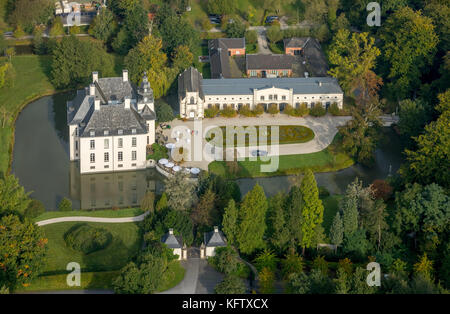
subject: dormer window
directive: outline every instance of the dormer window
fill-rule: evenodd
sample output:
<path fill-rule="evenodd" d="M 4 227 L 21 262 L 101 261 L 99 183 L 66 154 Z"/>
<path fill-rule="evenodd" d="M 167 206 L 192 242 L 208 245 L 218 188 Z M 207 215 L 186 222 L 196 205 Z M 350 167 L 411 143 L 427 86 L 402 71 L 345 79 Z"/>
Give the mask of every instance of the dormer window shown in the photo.
<path fill-rule="evenodd" d="M 134 127 L 132 130 L 132 134 L 136 134 L 136 129 Z"/>
<path fill-rule="evenodd" d="M 104 130 L 104 136 L 108 136 L 109 134 L 109 130 Z"/>
<path fill-rule="evenodd" d="M 95 136 L 95 131 L 91 130 L 90 132 L 90 136 L 93 137 Z"/>
<path fill-rule="evenodd" d="M 118 135 L 123 135 L 123 130 L 121 129 L 118 130 Z"/>

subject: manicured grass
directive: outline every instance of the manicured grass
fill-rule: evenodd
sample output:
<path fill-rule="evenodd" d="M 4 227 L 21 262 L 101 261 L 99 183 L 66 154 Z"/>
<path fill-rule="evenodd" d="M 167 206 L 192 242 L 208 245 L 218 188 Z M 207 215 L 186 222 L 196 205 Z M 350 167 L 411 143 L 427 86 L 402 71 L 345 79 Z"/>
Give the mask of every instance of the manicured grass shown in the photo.
<path fill-rule="evenodd" d="M 258 45 L 256 44 L 246 44 L 246 53 L 249 54 L 254 54 L 258 53 Z"/>
<path fill-rule="evenodd" d="M 208 170 L 213 173 L 223 176 L 228 179 L 232 179 L 254 177 L 265 177 L 294 174 L 303 172 L 308 168 L 315 172 L 326 172 L 337 171 L 348 167 L 354 164 L 354 160 L 341 150 L 339 145 L 340 137 L 338 133 L 331 145 L 325 149 L 319 152 L 307 154 L 287 155 L 279 156 L 278 167 L 276 171 L 270 172 L 261 172 L 261 165 L 271 163 L 269 162 L 262 162 L 259 158 L 255 161 L 251 161 L 247 159 L 244 161 L 238 161 L 238 168 L 234 167 L 228 167 L 226 161 L 214 161 L 208 165 Z M 232 173 L 230 169 L 236 169 Z"/>
<path fill-rule="evenodd" d="M 313 131 L 309 128 L 303 126 L 291 125 L 283 125 L 279 127 L 279 144 L 289 144 L 304 143 L 309 141 L 313 139 L 315 135 Z M 213 133 L 218 131 L 217 128 L 212 128 L 214 129 L 209 130 L 205 137 L 207 138 L 211 138 L 211 142 L 215 142 Z M 262 136 L 267 138 L 267 144 L 270 145 L 271 141 L 271 132 L 272 128 L 267 128 L 267 133 Z M 226 145 L 226 138 L 227 134 L 226 127 L 222 126 L 220 129 L 223 135 L 223 144 Z M 243 143 L 239 144 L 237 142 L 239 137 L 235 134 L 234 143 L 234 147 L 240 146 L 244 146 Z M 249 135 L 246 133 L 244 133 L 245 137 L 245 146 L 249 146 Z M 259 136 L 259 126 L 255 126 L 257 136 Z M 220 146 L 220 143 L 216 145 Z"/>
<path fill-rule="evenodd" d="M 322 225 L 325 230 L 325 234 L 327 234 L 328 235 L 332 222 L 336 214 L 336 213 L 339 209 L 339 202 L 342 198 L 342 195 L 331 195 L 327 197 L 326 197 L 322 200 L 324 208 L 323 224 Z"/>
<path fill-rule="evenodd" d="M 53 275 L 45 276 L 40 276 L 33 281 L 29 286 L 25 287 L 21 287 L 14 292 L 46 291 L 61 290 L 100 289 L 98 290 L 108 289 L 112 289 L 112 282 L 118 275 L 120 271 L 107 271 L 105 272 L 81 272 L 80 287 L 74 287 L 68 286 L 66 281 L 68 272 L 64 274 Z"/>
<path fill-rule="evenodd" d="M 10 161 L 10 152 L 12 144 L 14 131 L 13 124 L 18 114 L 27 103 L 32 100 L 55 92 L 54 88 L 50 82 L 47 74 L 50 72 L 51 58 L 48 56 L 22 55 L 11 58 L 16 74 L 14 86 L 0 89 L 0 106 L 5 106 L 10 113 L 10 121 L 5 128 L 0 128 L 0 138 L 1 142 L 0 149 L 0 172 L 7 172 Z M 0 63 L 5 61 L 5 58 L 0 58 Z"/>
<path fill-rule="evenodd" d="M 76 225 L 80 224 L 80 222 L 66 222 L 48 225 L 42 227 L 46 238 L 48 239 L 48 250 L 42 275 L 46 275 L 67 274 L 66 267 L 69 262 L 76 262 L 80 264 L 82 272 L 94 272 L 119 270 L 128 263 L 131 258 L 137 253 L 141 246 L 141 235 L 137 224 L 133 223 L 83 223 L 96 227 L 100 227 L 107 230 L 111 233 L 113 238 L 111 243 L 104 249 L 88 254 L 84 254 L 67 247 L 64 238 L 64 234 L 71 228 Z"/>
<path fill-rule="evenodd" d="M 164 274 L 163 282 L 164 282 L 162 286 L 158 291 L 159 292 L 165 291 L 174 287 L 180 283 L 183 279 L 185 274 L 185 270 L 181 265 L 179 261 L 172 261 L 168 266 L 167 270 Z"/>
<path fill-rule="evenodd" d="M 140 215 L 145 212 L 139 208 L 126 208 L 128 209 L 106 210 L 99 210 L 89 211 L 85 210 L 67 211 L 48 211 L 33 219 L 34 222 L 36 222 L 49 219 L 62 217 L 81 216 L 94 217 L 111 218 L 132 217 Z"/>

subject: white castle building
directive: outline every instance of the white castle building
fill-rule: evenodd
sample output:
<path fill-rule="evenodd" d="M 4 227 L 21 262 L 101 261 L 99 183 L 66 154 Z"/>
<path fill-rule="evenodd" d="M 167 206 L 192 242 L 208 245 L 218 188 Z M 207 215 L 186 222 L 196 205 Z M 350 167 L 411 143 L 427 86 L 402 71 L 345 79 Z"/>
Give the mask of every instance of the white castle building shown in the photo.
<path fill-rule="evenodd" d="M 194 68 L 190 67 L 178 76 L 178 96 L 181 117 L 193 119 L 204 117 L 204 110 L 215 106 L 222 110 L 228 106 L 237 110 L 247 104 L 252 110 L 260 103 L 267 111 L 268 105 L 276 104 L 281 111 L 288 104 L 296 108 L 305 103 L 310 107 L 319 102 L 327 109 L 332 103 L 336 103 L 341 109 L 343 105 L 343 92 L 335 78 L 329 77 L 279 78 L 275 78 L 207 79 L 203 79 L 202 75 Z"/>
<path fill-rule="evenodd" d="M 67 118 L 69 129 L 69 139 L 70 161 L 80 160 L 80 173 L 110 172 L 141 169 L 146 168 L 147 162 L 146 158 L 147 146 L 155 143 L 155 118 L 153 93 L 145 73 L 139 89 L 135 87 L 133 83 L 128 80 L 128 70 L 123 70 L 122 77 L 99 78 L 97 72 L 93 72 L 91 85 L 83 90 L 77 92 L 76 98 L 67 103 Z"/>

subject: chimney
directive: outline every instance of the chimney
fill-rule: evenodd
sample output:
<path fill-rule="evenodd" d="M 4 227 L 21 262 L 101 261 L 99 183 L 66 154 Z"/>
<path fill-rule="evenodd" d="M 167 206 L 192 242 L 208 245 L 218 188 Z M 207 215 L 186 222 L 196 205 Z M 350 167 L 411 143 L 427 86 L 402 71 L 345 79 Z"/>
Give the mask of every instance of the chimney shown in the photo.
<path fill-rule="evenodd" d="M 218 233 L 219 229 L 218 230 L 218 226 L 214 226 L 214 233 Z"/>
<path fill-rule="evenodd" d="M 95 96 L 95 84 L 91 83 L 93 84 L 90 84 L 89 95 L 91 96 Z"/>
<path fill-rule="evenodd" d="M 130 109 L 130 107 L 131 99 L 127 96 L 126 98 L 125 96 L 124 103 L 124 108 L 126 109 Z"/>
<path fill-rule="evenodd" d="M 173 230 L 171 227 L 169 230 L 169 234 L 173 235 Z"/>
<path fill-rule="evenodd" d="M 128 80 L 128 70 L 123 70 L 123 82 L 127 82 Z"/>
<path fill-rule="evenodd" d="M 98 72 L 94 71 L 96 72 L 92 72 L 92 82 L 95 83 L 93 82 L 98 82 Z"/>
<path fill-rule="evenodd" d="M 100 110 L 100 101 L 99 99 L 95 99 L 94 104 L 94 109 L 97 110 L 95 111 Z"/>

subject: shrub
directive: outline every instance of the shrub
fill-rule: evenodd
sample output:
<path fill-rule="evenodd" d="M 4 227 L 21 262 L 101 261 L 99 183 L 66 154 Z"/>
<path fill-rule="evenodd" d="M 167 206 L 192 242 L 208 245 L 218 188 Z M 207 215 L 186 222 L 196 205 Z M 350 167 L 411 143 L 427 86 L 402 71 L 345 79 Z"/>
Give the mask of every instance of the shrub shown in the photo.
<path fill-rule="evenodd" d="M 234 109 L 230 107 L 226 107 L 226 108 L 220 111 L 220 115 L 229 118 L 236 117 L 237 115 L 237 111 Z"/>
<path fill-rule="evenodd" d="M 374 180 L 371 186 L 370 187 L 373 192 L 376 199 L 382 199 L 386 201 L 390 198 L 393 192 L 393 188 L 387 181 L 378 179 L 379 180 Z"/>
<path fill-rule="evenodd" d="M 157 144 L 158 143 L 153 143 L 151 146 L 151 152 L 147 157 L 148 159 L 152 159 L 156 161 L 160 161 L 159 160 L 164 158 L 168 158 L 168 150 L 165 146 Z"/>
<path fill-rule="evenodd" d="M 217 107 L 213 106 L 213 107 L 205 109 L 205 117 L 208 118 L 212 118 L 216 117 L 219 112 L 219 109 Z"/>
<path fill-rule="evenodd" d="M 268 109 L 268 113 L 272 115 L 278 114 L 279 112 L 278 106 L 275 104 L 271 104 Z"/>
<path fill-rule="evenodd" d="M 59 204 L 58 208 L 59 208 L 60 211 L 71 211 L 72 209 L 72 202 L 68 199 L 64 197 Z"/>
<path fill-rule="evenodd" d="M 253 112 L 255 116 L 258 116 L 264 113 L 264 106 L 262 104 L 258 104 L 252 112 Z"/>
<path fill-rule="evenodd" d="M 308 115 L 310 112 L 309 108 L 308 108 L 306 103 L 302 103 L 299 107 L 295 109 L 295 114 L 296 116 L 300 116 L 302 117 Z"/>
<path fill-rule="evenodd" d="M 166 122 L 171 121 L 175 118 L 172 107 L 161 99 L 158 99 L 155 104 L 155 109 L 158 123 L 159 122 Z"/>
<path fill-rule="evenodd" d="M 290 116 L 294 116 L 295 112 L 295 109 L 291 106 L 293 105 L 287 104 L 283 110 L 283 113 L 288 115 Z"/>
<path fill-rule="evenodd" d="M 110 232 L 103 228 L 96 228 L 86 224 L 78 224 L 73 227 L 65 234 L 64 238 L 66 245 L 75 250 L 81 252 L 85 254 L 89 254 L 93 252 L 98 251 L 107 247 L 110 243 L 112 239 L 112 236 Z"/>
<path fill-rule="evenodd" d="M 319 197 L 322 198 L 328 197 L 330 194 L 330 193 L 325 187 L 321 186 L 319 186 Z"/>
<path fill-rule="evenodd" d="M 30 218 L 34 218 L 40 215 L 45 212 L 45 208 L 42 202 L 38 200 L 34 200 L 33 198 L 30 203 L 28 207 L 29 208 L 26 208 L 24 213 L 26 217 Z"/>
<path fill-rule="evenodd" d="M 337 103 L 332 103 L 328 110 L 333 116 L 337 116 L 340 115 L 341 111 L 338 106 Z"/>
<path fill-rule="evenodd" d="M 250 117 L 254 115 L 252 111 L 250 109 L 248 105 L 245 105 L 241 107 L 238 111 L 239 114 L 243 116 Z"/>
<path fill-rule="evenodd" d="M 310 109 L 309 114 L 312 116 L 317 117 L 324 116 L 326 114 L 326 110 L 321 103 L 318 102 Z"/>
<path fill-rule="evenodd" d="M 244 282 L 239 277 L 232 275 L 228 275 L 226 276 L 225 276 L 222 282 L 218 284 L 215 288 L 215 293 L 218 294 L 241 294 L 245 293 L 246 288 Z"/>
<path fill-rule="evenodd" d="M 13 36 L 16 38 L 20 38 L 26 35 L 25 34 L 25 33 L 20 25 L 18 25 L 15 30 L 14 29 Z"/>

